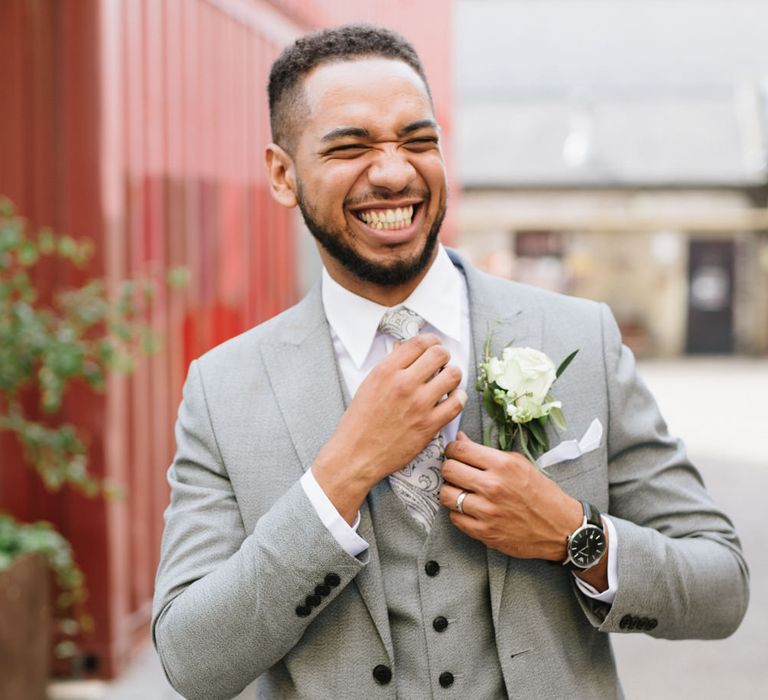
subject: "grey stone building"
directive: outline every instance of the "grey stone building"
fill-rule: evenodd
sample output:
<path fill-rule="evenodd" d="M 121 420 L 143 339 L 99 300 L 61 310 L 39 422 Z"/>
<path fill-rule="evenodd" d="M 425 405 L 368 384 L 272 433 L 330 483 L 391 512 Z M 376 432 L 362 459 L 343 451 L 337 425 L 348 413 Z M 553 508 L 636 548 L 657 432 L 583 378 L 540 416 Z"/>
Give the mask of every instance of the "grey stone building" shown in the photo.
<path fill-rule="evenodd" d="M 457 99 L 455 168 L 462 190 L 458 220 L 459 246 L 478 263 L 496 273 L 562 291 L 609 302 L 629 342 L 639 354 L 670 355 L 685 353 L 766 353 L 768 349 L 768 47 L 763 30 L 768 24 L 768 3 L 743 0 L 460 0 L 457 9 Z"/>

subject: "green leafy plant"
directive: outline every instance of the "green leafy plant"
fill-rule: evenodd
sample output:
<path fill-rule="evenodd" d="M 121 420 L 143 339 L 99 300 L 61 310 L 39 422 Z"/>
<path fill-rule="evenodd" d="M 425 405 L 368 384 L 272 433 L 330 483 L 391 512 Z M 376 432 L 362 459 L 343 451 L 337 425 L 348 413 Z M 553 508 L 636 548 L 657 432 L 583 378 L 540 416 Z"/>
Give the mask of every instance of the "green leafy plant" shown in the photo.
<path fill-rule="evenodd" d="M 0 198 L 0 432 L 12 433 L 19 442 L 25 462 L 37 472 L 48 490 L 56 491 L 68 485 L 89 496 L 116 497 L 117 489 L 90 474 L 87 467 L 87 438 L 77 426 L 61 418 L 60 409 L 69 389 L 78 384 L 102 393 L 110 370 L 132 371 L 136 354 L 154 350 L 158 340 L 142 319 L 154 286 L 146 281 L 127 281 L 111 291 L 103 279 L 85 279 L 85 266 L 93 253 L 92 243 L 45 229 L 30 233 L 28 222 L 16 215 L 10 201 Z M 81 609 L 86 596 L 83 574 L 75 563 L 69 543 L 47 523 L 22 524 L 0 513 L 0 570 L 9 567 L 16 557 L 26 552 L 38 552 L 47 558 L 59 590 L 57 600 L 60 632 L 70 637 L 89 624 Z M 49 295 L 40 293 L 40 280 L 53 270 L 74 282 Z M 184 284 L 184 272 L 176 269 L 169 274 L 170 284 Z M 59 647 L 61 653 L 72 653 L 71 642 Z"/>

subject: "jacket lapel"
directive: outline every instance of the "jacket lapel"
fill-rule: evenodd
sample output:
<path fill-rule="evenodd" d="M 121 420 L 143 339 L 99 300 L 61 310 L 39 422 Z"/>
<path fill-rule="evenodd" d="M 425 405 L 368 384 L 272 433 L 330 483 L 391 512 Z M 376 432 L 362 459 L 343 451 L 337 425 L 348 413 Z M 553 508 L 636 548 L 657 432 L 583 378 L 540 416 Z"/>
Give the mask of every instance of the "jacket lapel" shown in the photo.
<path fill-rule="evenodd" d="M 542 316 L 523 306 L 522 300 L 510 295 L 506 282 L 502 291 L 501 282 L 467 265 L 453 251 L 449 251 L 452 260 L 465 274 L 468 288 L 473 359 L 470 368 L 467 392 L 470 396 L 465 411 L 470 410 L 470 416 L 462 416 L 462 430 L 480 443 L 484 432 L 491 423 L 490 419 L 482 408 L 478 393 L 475 389 L 477 363 L 484 358 L 484 346 L 489 333 L 493 334 L 490 352 L 496 356 L 508 343 L 541 349 L 542 325 Z M 487 548 L 487 559 L 492 616 L 495 628 L 499 626 L 499 614 L 509 558 L 497 550 Z"/>
<path fill-rule="evenodd" d="M 262 353 L 275 396 L 304 471 L 310 467 L 319 449 L 333 434 L 344 412 L 347 402 L 346 391 L 338 369 L 318 283 L 294 309 L 291 317 L 285 325 L 278 343 L 263 348 Z M 367 501 L 361 508 L 358 534 L 369 543 L 368 563 L 354 579 L 392 663 L 394 658 L 378 552 Z"/>
<path fill-rule="evenodd" d="M 290 313 L 275 344 L 262 346 L 262 354 L 273 391 L 304 471 L 309 468 L 318 450 L 333 434 L 344 410 L 341 382 L 326 319 L 323 311 L 319 285 L 316 285 L 310 292 Z"/>

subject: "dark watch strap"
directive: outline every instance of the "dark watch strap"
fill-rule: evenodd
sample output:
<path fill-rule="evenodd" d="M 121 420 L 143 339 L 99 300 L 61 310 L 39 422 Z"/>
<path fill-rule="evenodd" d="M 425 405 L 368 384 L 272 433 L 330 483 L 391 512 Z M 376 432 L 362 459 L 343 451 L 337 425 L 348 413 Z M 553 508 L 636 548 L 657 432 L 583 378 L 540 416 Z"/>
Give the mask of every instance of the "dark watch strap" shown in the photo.
<path fill-rule="evenodd" d="M 598 527 L 603 528 L 603 524 L 599 510 L 593 505 L 585 500 L 581 500 L 582 505 L 585 517 L 587 518 L 587 523 Z"/>

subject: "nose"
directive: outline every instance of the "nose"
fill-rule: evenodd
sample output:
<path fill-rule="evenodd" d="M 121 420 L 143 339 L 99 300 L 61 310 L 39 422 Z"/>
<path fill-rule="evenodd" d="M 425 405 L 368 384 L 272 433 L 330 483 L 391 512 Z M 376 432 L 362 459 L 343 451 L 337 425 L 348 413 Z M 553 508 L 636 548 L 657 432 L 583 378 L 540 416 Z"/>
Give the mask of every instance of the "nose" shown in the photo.
<path fill-rule="evenodd" d="M 376 155 L 368 170 L 368 179 L 371 185 L 391 191 L 398 192 L 406 188 L 416 176 L 416 171 L 407 154 L 398 149 L 396 145 L 385 145 Z"/>

